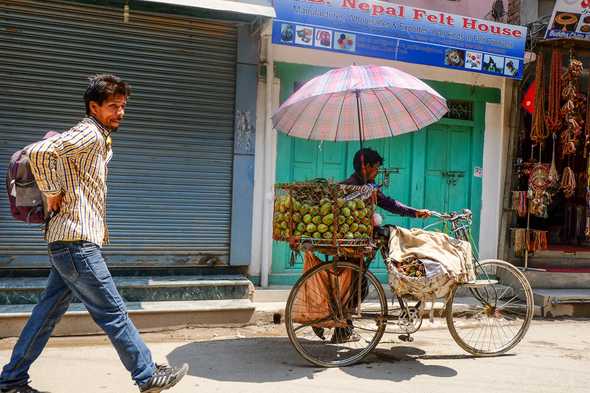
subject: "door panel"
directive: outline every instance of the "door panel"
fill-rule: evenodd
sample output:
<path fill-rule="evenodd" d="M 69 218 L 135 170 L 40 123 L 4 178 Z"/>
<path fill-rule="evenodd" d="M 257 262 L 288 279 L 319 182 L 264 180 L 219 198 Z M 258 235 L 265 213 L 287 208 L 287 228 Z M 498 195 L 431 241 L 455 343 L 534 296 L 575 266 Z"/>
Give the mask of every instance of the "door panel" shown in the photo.
<path fill-rule="evenodd" d="M 425 192 L 425 206 L 429 209 L 443 212 L 447 211 L 448 189 L 447 179 L 444 174 L 447 170 L 449 142 L 448 134 L 449 130 L 445 127 L 438 126 L 438 127 L 431 126 L 427 131 L 426 144 Z"/>
<path fill-rule="evenodd" d="M 290 167 L 290 181 L 298 181 L 309 180 L 317 177 L 316 169 L 317 165 L 317 156 L 315 153 L 315 147 L 313 142 L 301 139 L 295 139 L 292 143 L 292 164 Z"/>
<path fill-rule="evenodd" d="M 346 143 L 327 142 L 321 143 L 315 145 L 318 152 L 320 159 L 318 162 L 318 172 L 320 177 L 332 180 L 338 182 L 348 178 L 346 173 L 348 165 L 347 156 L 347 148 Z"/>
<path fill-rule="evenodd" d="M 471 147 L 472 129 L 465 127 L 455 127 L 448 132 L 450 141 L 449 146 L 449 158 L 448 169 L 452 177 L 449 177 L 450 183 L 448 190 L 448 211 L 456 211 L 469 206 L 470 200 L 470 181 L 471 177 L 470 168 L 472 159 L 470 145 Z"/>

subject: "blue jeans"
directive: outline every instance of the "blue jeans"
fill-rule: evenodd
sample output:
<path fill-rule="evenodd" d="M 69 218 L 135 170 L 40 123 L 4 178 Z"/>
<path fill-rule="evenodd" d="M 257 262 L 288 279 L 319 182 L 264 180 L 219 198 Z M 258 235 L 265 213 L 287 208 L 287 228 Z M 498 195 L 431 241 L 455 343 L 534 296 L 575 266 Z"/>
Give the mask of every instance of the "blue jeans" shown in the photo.
<path fill-rule="evenodd" d="M 26 384 L 29 379 L 28 369 L 41 353 L 47 343 L 54 328 L 66 311 L 75 295 L 83 303 L 94 320 L 106 333 L 114 346 L 122 362 L 135 381 L 140 385 L 148 381 L 156 370 L 149 351 L 129 317 L 124 303 L 116 287 L 98 246 L 88 242 L 55 242 L 48 245 L 51 268 L 47 286 L 34 309 L 14 348 L 10 362 L 3 369 L 0 379 L 0 388 L 5 389 Z"/>

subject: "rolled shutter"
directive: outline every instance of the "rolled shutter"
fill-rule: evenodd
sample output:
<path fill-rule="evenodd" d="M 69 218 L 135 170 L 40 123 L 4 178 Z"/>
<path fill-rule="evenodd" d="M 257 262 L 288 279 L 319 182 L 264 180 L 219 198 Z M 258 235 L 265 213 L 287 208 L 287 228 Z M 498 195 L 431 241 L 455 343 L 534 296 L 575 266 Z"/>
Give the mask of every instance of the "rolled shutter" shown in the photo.
<path fill-rule="evenodd" d="M 16 150 L 40 138 L 49 129 L 62 131 L 71 127 L 84 116 L 83 95 L 89 74 L 114 73 L 130 83 L 132 90 L 122 127 L 113 137 L 114 156 L 109 166 L 108 221 L 112 245 L 105 247 L 105 253 L 112 264 L 137 266 L 146 265 L 189 265 L 197 263 L 207 256 L 216 256 L 225 262 L 229 253 L 233 147 L 233 131 L 237 38 L 237 27 L 233 24 L 192 18 L 132 11 L 128 23 L 123 23 L 121 9 L 54 1 L 7 1 L 0 10 L 0 170 L 5 173 L 10 155 Z M 46 247 L 38 228 L 14 221 L 9 214 L 6 195 L 2 193 L 0 200 L 0 267 L 30 267 L 47 265 Z"/>

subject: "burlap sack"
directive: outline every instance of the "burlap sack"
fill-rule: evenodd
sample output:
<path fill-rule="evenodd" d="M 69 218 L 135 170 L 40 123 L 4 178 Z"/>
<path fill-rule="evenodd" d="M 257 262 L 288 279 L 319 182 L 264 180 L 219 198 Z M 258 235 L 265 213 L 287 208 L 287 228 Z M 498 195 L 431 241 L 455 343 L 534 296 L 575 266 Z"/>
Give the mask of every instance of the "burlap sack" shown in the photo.
<path fill-rule="evenodd" d="M 424 302 L 428 300 L 445 297 L 449 294 L 454 285 L 475 280 L 475 275 L 472 257 L 471 243 L 452 238 L 444 233 L 427 231 L 415 228 L 410 230 L 397 227 L 392 232 L 389 242 L 389 255 L 386 262 L 389 270 L 389 282 L 395 293 L 401 296 L 410 295 Z M 426 261 L 437 265 L 436 273 L 423 277 L 411 277 L 403 274 L 397 270 L 395 263 L 416 259 Z"/>
<path fill-rule="evenodd" d="M 338 322 L 333 320 L 331 303 L 335 303 L 335 291 L 329 289 L 338 286 L 340 294 L 340 299 L 341 305 L 350 305 L 351 297 L 353 293 L 353 282 L 355 282 L 355 275 L 351 269 L 344 269 L 338 274 L 329 274 L 327 270 L 313 275 L 311 279 L 306 280 L 298 293 L 298 298 L 293 302 L 296 306 L 292 311 L 292 318 L 295 323 L 308 324 L 313 323 L 313 326 L 326 328 L 343 327 L 347 326 L 345 314 L 343 322 Z M 319 264 L 321 264 L 321 260 L 314 255 L 312 251 L 307 251 L 304 256 L 304 272 L 308 271 Z M 352 312 L 351 307 L 344 307 L 344 312 Z M 312 322 L 324 320 L 323 319 L 328 319 L 325 321 L 314 323 Z"/>

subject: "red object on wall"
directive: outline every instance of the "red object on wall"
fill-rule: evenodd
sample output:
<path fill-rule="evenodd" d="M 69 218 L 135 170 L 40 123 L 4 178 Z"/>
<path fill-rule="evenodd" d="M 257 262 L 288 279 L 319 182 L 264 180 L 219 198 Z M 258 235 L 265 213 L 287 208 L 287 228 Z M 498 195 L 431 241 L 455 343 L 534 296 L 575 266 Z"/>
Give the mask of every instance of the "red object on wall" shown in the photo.
<path fill-rule="evenodd" d="M 535 113 L 534 112 L 535 103 L 536 87 L 536 83 L 534 80 L 526 91 L 521 104 L 524 109 L 526 110 L 531 114 Z"/>

